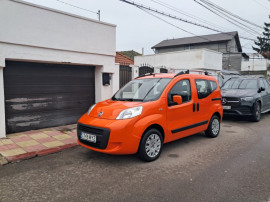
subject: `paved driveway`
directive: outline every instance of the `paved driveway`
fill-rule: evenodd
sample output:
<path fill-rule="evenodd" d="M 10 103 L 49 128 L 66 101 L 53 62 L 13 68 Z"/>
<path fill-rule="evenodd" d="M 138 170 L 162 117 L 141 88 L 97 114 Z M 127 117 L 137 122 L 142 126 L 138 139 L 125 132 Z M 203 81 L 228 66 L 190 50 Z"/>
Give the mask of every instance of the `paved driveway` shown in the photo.
<path fill-rule="evenodd" d="M 130 201 L 220 201 L 270 201 L 270 113 L 263 116 L 261 122 L 255 123 L 247 121 L 225 120 L 222 125 L 222 131 L 219 137 L 215 139 L 210 139 L 201 134 L 197 134 L 165 145 L 162 155 L 157 161 L 150 163 L 141 162 L 135 155 L 125 156 L 113 156 L 98 153 L 79 147 L 42 157 L 35 158 L 18 163 L 10 164 L 0 167 L 0 201 Z"/>

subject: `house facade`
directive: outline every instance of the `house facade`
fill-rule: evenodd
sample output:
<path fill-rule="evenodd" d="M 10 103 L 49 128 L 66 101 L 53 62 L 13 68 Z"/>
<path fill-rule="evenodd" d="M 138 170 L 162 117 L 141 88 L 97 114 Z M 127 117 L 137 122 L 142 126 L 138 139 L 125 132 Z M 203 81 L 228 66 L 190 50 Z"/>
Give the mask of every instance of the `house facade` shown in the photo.
<path fill-rule="evenodd" d="M 237 32 L 230 32 L 226 33 L 223 33 L 208 35 L 199 36 L 165 40 L 152 47 L 156 54 L 161 53 L 175 52 L 180 51 L 198 49 L 207 49 L 219 52 L 223 54 L 222 59 L 222 69 L 232 71 L 241 71 L 242 50 L 238 34 Z"/>
<path fill-rule="evenodd" d="M 79 117 L 86 112 L 91 105 L 97 102 L 111 97 L 119 88 L 119 65 L 115 65 L 116 41 L 116 26 L 112 24 L 102 22 L 60 11 L 17 0 L 1 0 L 0 5 L 0 104 L 0 137 L 4 137 L 9 133 L 20 132 L 30 130 L 69 124 L 76 123 Z M 104 84 L 104 75 L 106 75 L 107 80 Z"/>

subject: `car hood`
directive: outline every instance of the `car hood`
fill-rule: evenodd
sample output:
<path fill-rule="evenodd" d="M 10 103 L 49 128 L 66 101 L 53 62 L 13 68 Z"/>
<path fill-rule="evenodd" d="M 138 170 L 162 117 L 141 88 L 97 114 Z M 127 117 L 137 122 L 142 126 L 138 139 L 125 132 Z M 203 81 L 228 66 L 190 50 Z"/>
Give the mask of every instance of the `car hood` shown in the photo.
<path fill-rule="evenodd" d="M 144 103 L 142 102 L 137 102 L 119 101 L 114 101 L 109 99 L 98 103 L 96 105 L 92 110 L 89 115 L 89 116 L 102 119 L 116 119 L 120 112 L 125 109 L 144 105 Z M 99 114 L 103 114 L 101 115 L 99 117 Z"/>
<path fill-rule="evenodd" d="M 257 90 L 255 89 L 222 89 L 221 92 L 222 97 L 240 97 L 238 98 L 242 97 L 253 96 L 257 94 Z"/>

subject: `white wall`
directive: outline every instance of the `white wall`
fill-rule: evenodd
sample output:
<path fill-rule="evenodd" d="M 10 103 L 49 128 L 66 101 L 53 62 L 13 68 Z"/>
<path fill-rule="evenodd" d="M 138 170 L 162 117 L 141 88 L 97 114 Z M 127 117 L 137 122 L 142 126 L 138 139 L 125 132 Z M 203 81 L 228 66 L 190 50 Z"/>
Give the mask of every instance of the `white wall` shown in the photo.
<path fill-rule="evenodd" d="M 50 63 L 61 63 L 96 66 L 95 74 L 96 94 L 96 102 L 109 98 L 119 89 L 119 65 L 115 65 L 116 41 L 116 26 L 114 25 L 89 19 L 55 10 L 38 6 L 17 0 L 0 0 L 0 68 L 5 66 L 5 60 L 11 60 L 28 61 Z M 2 114 L 5 114 L 4 107 L 4 91 L 2 70 L 0 69 L 0 132 L 0 137 L 5 136 L 5 119 Z M 102 86 L 102 72 L 110 73 L 112 78 L 110 86 Z"/>
<path fill-rule="evenodd" d="M 139 56 L 135 56 L 134 63 L 134 65 L 139 66 L 143 64 L 147 64 L 154 67 L 161 67 L 169 69 L 206 69 L 213 70 L 217 71 L 222 69 L 222 53 L 217 52 L 215 51 L 204 49 L 200 49 L 198 50 L 190 50 L 174 52 L 157 54 L 151 55 Z"/>
<path fill-rule="evenodd" d="M 266 59 L 251 59 L 248 61 L 244 61 L 243 59 L 241 67 L 241 71 L 257 71 L 266 70 L 269 63 Z"/>

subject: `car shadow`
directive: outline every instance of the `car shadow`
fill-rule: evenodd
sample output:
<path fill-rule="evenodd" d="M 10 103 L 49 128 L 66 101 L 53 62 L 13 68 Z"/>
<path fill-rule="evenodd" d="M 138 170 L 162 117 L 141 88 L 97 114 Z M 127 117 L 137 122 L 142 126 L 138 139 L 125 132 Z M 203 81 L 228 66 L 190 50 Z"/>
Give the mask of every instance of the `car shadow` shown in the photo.
<path fill-rule="evenodd" d="M 124 165 L 129 164 L 140 163 L 144 164 L 145 162 L 139 159 L 138 154 L 126 155 L 114 155 L 102 153 L 83 148 L 81 151 L 80 155 L 85 162 L 90 161 L 90 160 L 95 162 L 100 163 L 107 165 L 118 165 L 118 166 L 122 164 Z M 163 145 L 163 150 L 161 155 L 163 156 L 167 156 L 171 158 L 177 158 L 180 156 L 176 153 L 172 151 L 174 151 L 178 148 L 182 146 L 184 146 L 188 144 L 193 144 L 204 139 L 208 139 L 204 134 L 204 132 L 196 134 L 187 137 L 176 140 L 172 142 L 167 143 Z"/>

